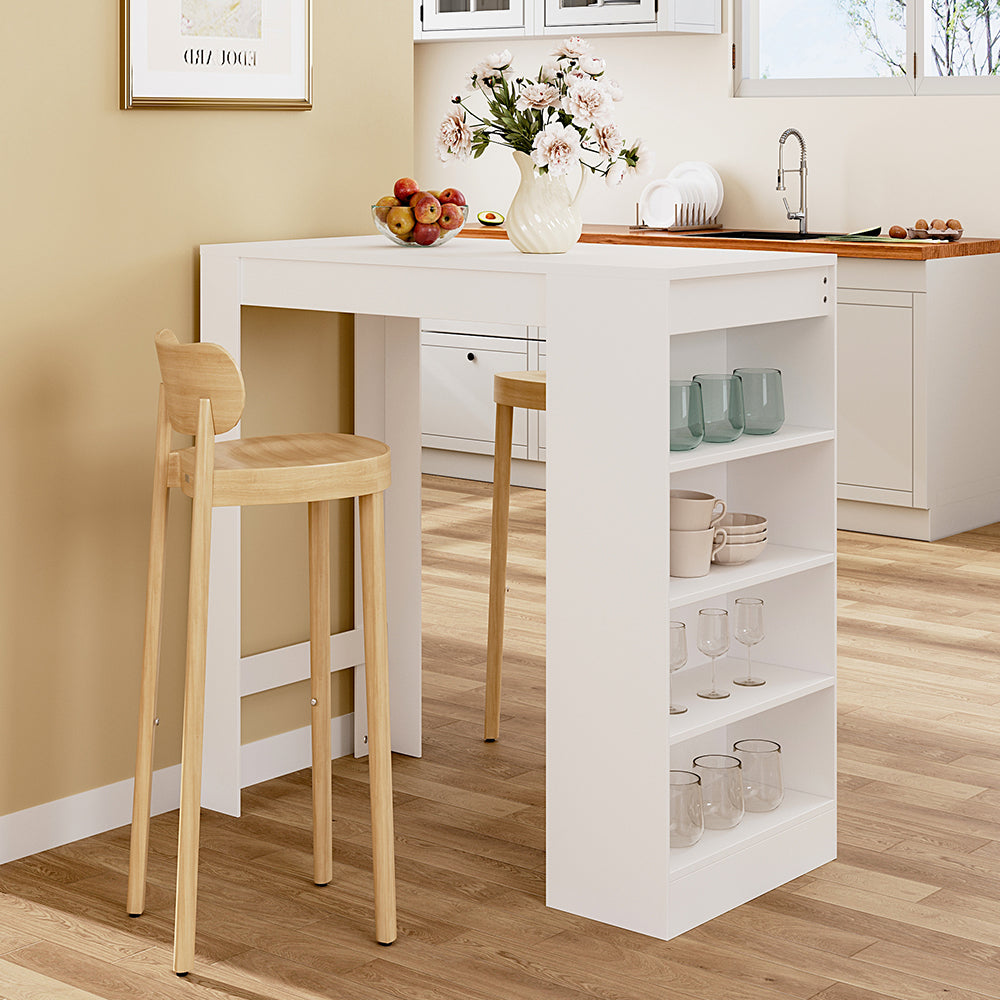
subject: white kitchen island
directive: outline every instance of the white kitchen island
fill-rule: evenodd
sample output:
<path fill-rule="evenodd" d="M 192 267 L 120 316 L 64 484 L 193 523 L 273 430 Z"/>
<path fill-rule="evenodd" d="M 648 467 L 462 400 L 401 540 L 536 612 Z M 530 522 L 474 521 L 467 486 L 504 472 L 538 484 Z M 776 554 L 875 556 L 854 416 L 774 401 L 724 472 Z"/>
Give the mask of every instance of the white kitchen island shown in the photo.
<path fill-rule="evenodd" d="M 578 245 L 565 255 L 522 255 L 506 242 L 459 240 L 433 250 L 397 248 L 376 236 L 204 246 L 202 250 L 201 335 L 240 356 L 240 309 L 242 305 L 355 313 L 356 432 L 384 439 L 392 448 L 393 482 L 386 494 L 393 749 L 420 755 L 420 318 L 544 327 L 548 346 L 547 477 L 547 904 L 660 938 L 670 937 L 835 857 L 835 258 L 824 256 L 720 250 Z M 204 805 L 234 814 L 240 810 L 240 696 L 307 675 L 300 648 L 240 659 L 240 511 L 214 510 Z M 695 753 L 730 751 L 734 739 L 773 738 L 783 745 L 787 799 L 772 813 L 750 815 L 733 831 L 709 831 L 693 849 L 669 850 L 668 770 L 689 767 Z M 668 379 L 739 366 L 779 367 L 784 372 L 787 422 L 778 434 L 669 453 Z M 691 634 L 689 668 L 673 677 L 674 699 L 690 705 L 686 715 L 669 716 L 667 620 L 694 621 L 701 606 L 729 606 L 740 595 L 765 597 L 768 639 L 755 650 L 766 686 L 737 689 L 725 701 L 705 702 L 693 696 L 708 667 Z M 744 566 L 714 567 L 706 578 L 680 581 L 668 578 L 670 484 L 724 495 L 732 510 L 766 513 L 770 539 L 763 557 Z M 357 630 L 332 638 L 335 668 L 360 663 Z M 742 666 L 740 649 L 720 669 L 726 685 Z M 357 701 L 358 750 L 364 752 L 363 697 Z"/>

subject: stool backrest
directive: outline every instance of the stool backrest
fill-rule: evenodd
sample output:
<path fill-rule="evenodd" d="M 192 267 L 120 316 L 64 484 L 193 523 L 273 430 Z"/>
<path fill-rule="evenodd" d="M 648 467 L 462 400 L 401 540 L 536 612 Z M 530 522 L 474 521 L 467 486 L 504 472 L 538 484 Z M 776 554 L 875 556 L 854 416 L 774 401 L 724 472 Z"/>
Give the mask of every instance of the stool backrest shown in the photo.
<path fill-rule="evenodd" d="M 155 335 L 155 343 L 165 392 L 167 413 L 171 426 L 181 434 L 197 434 L 199 404 L 201 399 L 211 400 L 215 434 L 231 430 L 240 420 L 245 405 L 245 385 L 239 367 L 228 351 L 216 344 L 204 343 L 180 344 L 172 331 L 164 329 Z"/>

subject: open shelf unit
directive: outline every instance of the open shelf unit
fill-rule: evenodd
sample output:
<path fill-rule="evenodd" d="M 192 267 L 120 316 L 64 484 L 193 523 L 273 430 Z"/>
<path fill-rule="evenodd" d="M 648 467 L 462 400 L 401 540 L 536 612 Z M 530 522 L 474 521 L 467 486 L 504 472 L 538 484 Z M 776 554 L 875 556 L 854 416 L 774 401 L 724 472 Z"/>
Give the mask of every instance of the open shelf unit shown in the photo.
<path fill-rule="evenodd" d="M 671 938 L 831 860 L 836 854 L 835 747 L 836 597 L 836 406 L 835 257 L 730 251 L 716 257 L 657 254 L 617 255 L 615 271 L 601 276 L 600 295 L 572 282 L 568 275 L 584 261 L 565 260 L 566 280 L 549 289 L 547 451 L 546 897 L 548 905 L 662 939 Z M 690 770 L 693 756 L 730 752 L 736 739 L 769 738 L 781 744 L 786 800 L 770 814 L 749 815 L 732 831 L 708 831 L 695 847 L 670 850 L 669 770 Z M 672 454 L 669 450 L 669 381 L 731 370 L 739 366 L 781 369 L 787 422 L 778 432 Z M 757 559 L 741 566 L 714 566 L 699 580 L 669 577 L 669 489 L 701 490 L 726 500 L 729 512 L 762 514 L 768 518 L 768 546 Z M 752 650 L 766 684 L 750 689 L 730 684 L 745 663 L 745 648 L 734 642 L 722 670 L 731 697 L 711 702 L 695 695 L 711 666 L 697 650 L 695 620 L 702 607 L 732 608 L 741 595 L 765 601 L 765 639 Z M 688 665 L 670 676 L 668 621 L 688 623 Z M 670 716 L 669 701 L 686 703 L 688 713 Z M 615 330 L 614 342 L 584 330 Z"/>
<path fill-rule="evenodd" d="M 742 437 L 730 444 L 703 444 L 692 451 L 670 455 L 670 487 L 707 491 L 726 500 L 730 512 L 758 513 L 768 517 L 768 546 L 756 560 L 739 566 L 713 566 L 705 578 L 669 580 L 670 617 L 688 624 L 688 666 L 670 677 L 671 699 L 689 710 L 668 719 L 670 768 L 688 770 L 699 753 L 731 753 L 734 741 L 745 738 L 773 739 L 781 744 L 786 795 L 773 813 L 747 813 L 736 829 L 707 831 L 696 846 L 669 850 L 668 935 L 673 936 L 833 859 L 836 850 L 835 727 L 836 628 L 835 623 L 835 331 L 832 317 L 825 317 L 673 336 L 670 351 L 671 378 L 685 378 L 701 372 L 724 372 L 747 365 L 781 368 L 789 423 L 772 436 Z M 709 685 L 710 663 L 697 649 L 697 612 L 706 606 L 728 608 L 733 628 L 734 599 L 744 595 L 765 600 L 765 639 L 751 650 L 755 673 L 767 683 L 753 689 L 732 684 L 746 669 L 746 649 L 731 636 L 730 654 L 717 664 L 719 682 L 731 695 L 723 700 L 699 699 L 696 691 Z"/>

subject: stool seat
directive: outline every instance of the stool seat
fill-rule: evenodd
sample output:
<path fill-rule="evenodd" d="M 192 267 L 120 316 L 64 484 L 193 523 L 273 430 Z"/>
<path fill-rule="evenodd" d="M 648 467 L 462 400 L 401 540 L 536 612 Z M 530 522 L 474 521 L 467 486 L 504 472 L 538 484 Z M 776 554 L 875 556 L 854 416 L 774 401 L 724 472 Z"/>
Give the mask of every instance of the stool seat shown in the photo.
<path fill-rule="evenodd" d="M 213 506 L 225 506 L 294 503 L 347 498 L 381 492 L 390 485 L 390 448 L 382 442 L 357 435 L 328 433 L 303 433 L 250 438 L 219 442 L 215 445 L 213 479 Z M 190 447 L 179 451 L 180 480 L 176 483 L 189 498 L 194 496 L 196 448 Z"/>
<path fill-rule="evenodd" d="M 494 402 L 499 405 L 540 410 L 546 410 L 546 373 L 542 371 L 515 372 L 499 373 L 494 376 Z"/>

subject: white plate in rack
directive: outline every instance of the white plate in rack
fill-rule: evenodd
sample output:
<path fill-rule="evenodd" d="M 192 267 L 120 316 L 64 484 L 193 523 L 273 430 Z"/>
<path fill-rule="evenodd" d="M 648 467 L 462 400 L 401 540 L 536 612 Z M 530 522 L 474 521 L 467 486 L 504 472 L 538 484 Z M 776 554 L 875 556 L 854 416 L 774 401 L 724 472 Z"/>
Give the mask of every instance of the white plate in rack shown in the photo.
<path fill-rule="evenodd" d="M 722 180 L 718 173 L 710 164 L 700 161 L 686 161 L 674 167 L 666 179 L 670 181 L 677 181 L 693 183 L 703 192 L 703 198 L 706 204 L 709 217 L 714 218 L 718 216 L 722 206 L 724 194 Z"/>
<path fill-rule="evenodd" d="M 641 194 L 639 204 L 639 214 L 641 223 L 651 228 L 665 228 L 675 224 L 676 208 L 683 203 L 683 195 L 677 186 L 670 180 L 663 178 L 650 182 Z"/>

